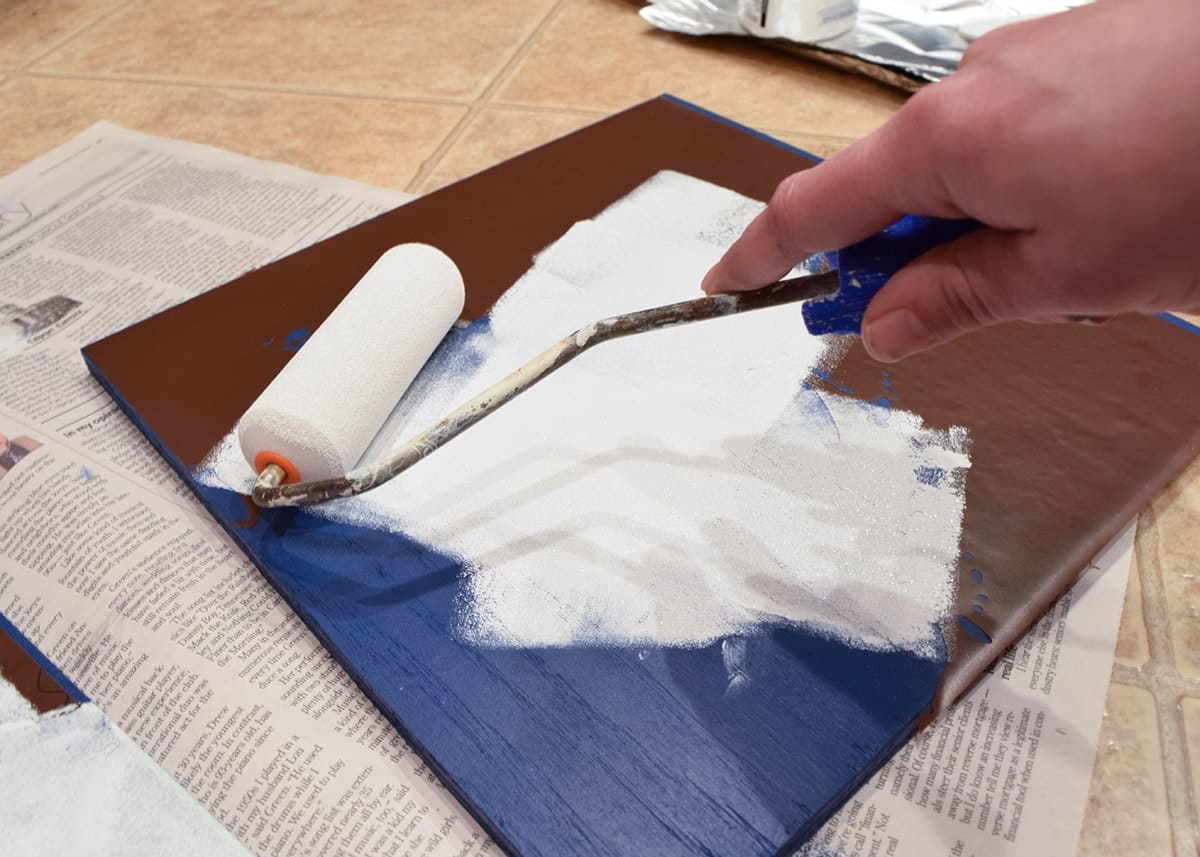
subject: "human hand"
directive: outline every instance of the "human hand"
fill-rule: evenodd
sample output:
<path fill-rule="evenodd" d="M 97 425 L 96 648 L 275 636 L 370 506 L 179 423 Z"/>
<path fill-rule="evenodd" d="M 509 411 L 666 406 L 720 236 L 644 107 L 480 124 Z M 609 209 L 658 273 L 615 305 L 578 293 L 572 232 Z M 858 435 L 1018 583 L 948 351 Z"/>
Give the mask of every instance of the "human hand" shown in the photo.
<path fill-rule="evenodd" d="M 880 129 L 824 163 L 783 180 L 766 208 L 704 278 L 707 293 L 752 289 L 782 277 L 802 258 L 862 240 L 908 213 L 980 220 L 987 227 L 924 254 L 896 273 L 870 304 L 863 321 L 863 343 L 874 358 L 891 362 L 979 328 L 1008 320 L 1050 321 L 1133 312 L 1200 311 L 1200 49 L 1200 4 L 1192 0 L 1101 0 L 1065 13 L 997 29 L 972 44 L 956 74 L 919 92 Z"/>

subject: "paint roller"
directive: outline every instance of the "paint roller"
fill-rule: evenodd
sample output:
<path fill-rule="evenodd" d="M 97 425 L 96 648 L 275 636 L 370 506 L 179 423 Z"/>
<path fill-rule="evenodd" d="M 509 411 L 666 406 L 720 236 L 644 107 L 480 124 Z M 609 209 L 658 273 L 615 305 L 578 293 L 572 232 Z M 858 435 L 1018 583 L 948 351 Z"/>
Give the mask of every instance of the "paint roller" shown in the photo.
<path fill-rule="evenodd" d="M 806 327 L 813 335 L 858 334 L 866 307 L 891 274 L 925 251 L 979 227 L 978 222 L 909 216 L 866 240 L 838 252 L 838 269 L 786 279 L 753 291 L 708 296 L 599 320 L 573 332 L 376 463 L 357 463 L 396 404 L 461 313 L 465 296 L 462 276 L 449 256 L 425 244 L 402 244 L 384 253 L 255 401 L 237 426 L 241 450 L 258 475 L 251 495 L 261 507 L 309 505 L 363 493 L 391 479 L 592 346 L 621 337 L 749 311 L 800 302 Z"/>

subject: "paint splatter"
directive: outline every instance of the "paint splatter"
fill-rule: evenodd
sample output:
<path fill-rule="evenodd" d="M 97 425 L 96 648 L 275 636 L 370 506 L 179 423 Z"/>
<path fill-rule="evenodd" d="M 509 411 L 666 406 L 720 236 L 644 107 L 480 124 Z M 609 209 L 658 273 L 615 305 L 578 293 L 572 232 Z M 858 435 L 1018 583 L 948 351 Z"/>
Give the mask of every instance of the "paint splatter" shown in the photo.
<path fill-rule="evenodd" d="M 282 347 L 285 352 L 297 351 L 303 346 L 310 336 L 312 331 L 306 328 L 298 328 L 289 332 L 286 337 Z"/>
<path fill-rule="evenodd" d="M 960 628 L 965 634 L 975 641 L 986 645 L 992 643 L 992 638 L 983 628 L 970 618 L 964 615 L 958 615 L 957 621 Z"/>

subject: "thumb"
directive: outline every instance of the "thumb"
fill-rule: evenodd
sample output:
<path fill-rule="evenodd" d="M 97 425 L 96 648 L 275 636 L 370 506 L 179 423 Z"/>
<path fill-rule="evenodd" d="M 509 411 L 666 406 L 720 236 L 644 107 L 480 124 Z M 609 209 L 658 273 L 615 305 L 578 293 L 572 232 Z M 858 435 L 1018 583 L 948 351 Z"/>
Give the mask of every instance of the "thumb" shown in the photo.
<path fill-rule="evenodd" d="M 863 320 L 862 338 L 869 355 L 882 362 L 893 362 L 931 348 L 975 330 L 1004 321 L 1039 317 L 1048 294 L 1038 288 L 1039 274 L 1036 265 L 1023 261 L 1030 257 L 1030 233 L 983 229 L 928 251 L 895 273 L 869 304 Z"/>

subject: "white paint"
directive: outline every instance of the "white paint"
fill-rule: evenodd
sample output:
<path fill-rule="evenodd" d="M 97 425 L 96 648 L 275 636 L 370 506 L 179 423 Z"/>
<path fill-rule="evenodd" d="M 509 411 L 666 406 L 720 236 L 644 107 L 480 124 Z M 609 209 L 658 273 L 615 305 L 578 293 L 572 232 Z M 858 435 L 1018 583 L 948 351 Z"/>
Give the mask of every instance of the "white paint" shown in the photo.
<path fill-rule="evenodd" d="M 798 305 L 651 333 L 599 346 L 524 394 L 400 477 L 359 499 L 326 505 L 322 515 L 402 531 L 464 560 L 470 570 L 460 592 L 457 632 L 468 642 L 486 646 L 694 646 L 776 625 L 804 622 L 863 646 L 925 649 L 933 637 L 932 625 L 949 612 L 962 509 L 961 476 L 968 464 L 963 434 L 930 431 L 913 415 L 801 389 L 805 378 L 822 357 L 825 344 L 805 332 Z M 702 275 L 761 206 L 734 193 L 678 174 L 663 173 L 592 221 L 577 224 L 547 251 L 493 310 L 490 334 L 476 337 L 456 360 L 428 367 L 365 456 L 370 461 L 572 330 L 601 317 L 695 296 Z M 244 490 L 251 474 L 218 449 L 209 478 Z M 915 475 L 919 467 L 937 467 L 952 473 L 940 486 L 925 485 Z"/>
<path fill-rule="evenodd" d="M 452 260 L 438 249 L 422 244 L 406 244 L 391 248 L 374 264 L 258 398 L 239 423 L 239 442 L 246 461 L 252 465 L 258 452 L 271 451 L 287 457 L 307 480 L 341 476 L 354 466 L 395 405 L 460 314 L 465 300 L 462 278 Z"/>
<path fill-rule="evenodd" d="M 247 853 L 229 833 L 91 703 L 36 716 L 0 722 L 0 822 L 4 854 L 85 854 L 100 857 L 159 857 L 163 855 L 206 857 L 244 857 Z M 0 701 L 16 690 L 0 677 Z"/>

